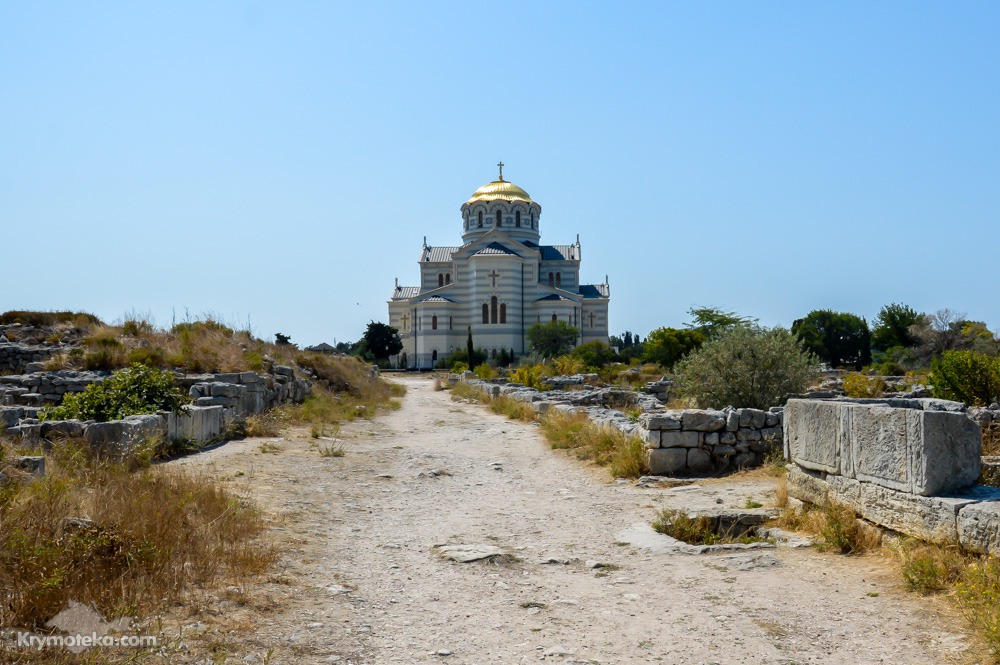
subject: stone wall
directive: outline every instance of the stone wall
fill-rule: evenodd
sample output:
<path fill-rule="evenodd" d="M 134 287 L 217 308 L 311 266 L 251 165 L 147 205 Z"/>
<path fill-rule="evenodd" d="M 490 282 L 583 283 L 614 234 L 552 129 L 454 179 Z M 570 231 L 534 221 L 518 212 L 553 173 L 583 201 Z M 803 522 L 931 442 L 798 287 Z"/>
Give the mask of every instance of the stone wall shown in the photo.
<path fill-rule="evenodd" d="M 959 545 L 973 552 L 1000 554 L 1000 490 L 975 484 L 980 472 L 980 434 L 978 424 L 967 415 L 963 404 L 930 399 L 890 400 L 789 400 L 785 415 L 785 452 L 789 460 L 788 492 L 791 497 L 821 506 L 833 502 L 847 505 L 864 518 L 883 527 L 928 541 Z"/>
<path fill-rule="evenodd" d="M 783 436 L 783 410 L 779 406 L 767 411 L 753 409 L 693 410 L 667 411 L 654 395 L 612 387 L 541 391 L 518 384 L 477 380 L 470 372 L 453 381 L 462 380 L 494 397 L 502 395 L 531 404 L 537 412 L 543 413 L 551 409 L 586 414 L 590 420 L 642 438 L 646 443 L 650 473 L 656 475 L 706 474 L 731 468 L 741 468 L 760 464 L 768 453 L 780 449 Z M 640 413 L 637 419 L 626 414 L 623 410 Z"/>
<path fill-rule="evenodd" d="M 767 454 L 780 448 L 783 435 L 783 411 L 779 406 L 767 411 L 747 408 L 739 409 L 728 407 L 722 410 L 701 410 L 693 409 L 647 413 L 639 417 L 646 443 L 650 473 L 654 475 L 700 474 L 732 468 L 740 468 L 759 465 Z"/>
<path fill-rule="evenodd" d="M 7 373 L 18 373 L 26 371 L 29 364 L 43 362 L 64 350 L 63 346 L 42 345 L 36 346 L 13 343 L 0 342 L 0 374 Z"/>
<path fill-rule="evenodd" d="M 110 376 L 110 372 L 101 372 L 61 370 L 52 372 L 34 372 L 29 374 L 0 376 L 0 404 L 5 405 L 40 406 L 60 404 L 64 395 L 82 392 L 87 386 L 104 380 Z"/>

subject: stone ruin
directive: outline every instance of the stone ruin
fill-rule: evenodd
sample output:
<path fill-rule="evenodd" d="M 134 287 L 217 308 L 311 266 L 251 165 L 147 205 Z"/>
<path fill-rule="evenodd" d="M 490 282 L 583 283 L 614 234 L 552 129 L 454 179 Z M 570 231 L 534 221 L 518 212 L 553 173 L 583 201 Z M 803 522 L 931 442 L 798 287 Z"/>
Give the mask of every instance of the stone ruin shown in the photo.
<path fill-rule="evenodd" d="M 969 416 L 965 404 L 933 399 L 792 400 L 786 405 L 784 436 L 785 457 L 789 460 L 788 495 L 802 501 L 822 506 L 832 502 L 847 505 L 863 518 L 882 527 L 927 541 L 959 545 L 972 552 L 1000 554 L 1000 490 L 976 484 L 981 468 L 981 441 L 979 424 Z"/>

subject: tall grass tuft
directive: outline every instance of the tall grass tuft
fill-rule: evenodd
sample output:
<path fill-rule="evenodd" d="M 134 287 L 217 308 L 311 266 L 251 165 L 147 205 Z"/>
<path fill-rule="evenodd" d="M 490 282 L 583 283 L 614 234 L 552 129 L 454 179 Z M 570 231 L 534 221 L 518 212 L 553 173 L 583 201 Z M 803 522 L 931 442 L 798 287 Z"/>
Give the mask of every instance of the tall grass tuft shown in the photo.
<path fill-rule="evenodd" d="M 73 600 L 94 606 L 107 618 L 148 614 L 175 600 L 189 584 L 210 585 L 222 580 L 243 581 L 264 571 L 273 563 L 277 551 L 256 539 L 265 526 L 257 509 L 246 500 L 232 494 L 208 478 L 160 468 L 131 471 L 127 465 L 92 461 L 78 443 L 66 442 L 46 456 L 47 475 L 24 484 L 7 485 L 0 494 L 0 625 L 38 628 Z"/>
<path fill-rule="evenodd" d="M 553 449 L 571 449 L 579 459 L 591 460 L 602 466 L 611 466 L 610 470 L 615 477 L 639 477 L 648 471 L 644 444 L 641 439 L 613 428 L 592 423 L 585 414 L 550 411 L 541 420 L 542 432 Z"/>

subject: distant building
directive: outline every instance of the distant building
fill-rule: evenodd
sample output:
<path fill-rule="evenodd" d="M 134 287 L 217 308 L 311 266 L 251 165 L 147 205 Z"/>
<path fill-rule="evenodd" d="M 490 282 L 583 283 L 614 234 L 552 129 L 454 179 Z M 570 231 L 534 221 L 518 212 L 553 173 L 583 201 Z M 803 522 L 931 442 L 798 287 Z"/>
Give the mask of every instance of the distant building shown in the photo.
<path fill-rule="evenodd" d="M 400 330 L 404 350 L 392 360 L 396 367 L 427 368 L 456 349 L 465 349 L 470 327 L 474 345 L 494 356 L 505 348 L 519 355 L 528 350 L 525 333 L 533 323 L 562 320 L 580 330 L 580 344 L 596 340 L 608 343 L 608 306 L 611 293 L 607 279 L 601 284 L 579 284 L 581 249 L 579 239 L 572 245 L 539 245 L 541 207 L 521 188 L 503 179 L 501 162 L 499 179 L 479 188 L 461 207 L 463 222 L 463 246 L 440 247 L 427 245 L 426 236 L 419 256 L 420 286 L 400 286 L 398 280 L 388 304 L 390 325 Z"/>
<path fill-rule="evenodd" d="M 336 352 L 336 348 L 324 342 L 314 346 L 306 347 L 306 351 L 321 353 L 331 354 Z"/>

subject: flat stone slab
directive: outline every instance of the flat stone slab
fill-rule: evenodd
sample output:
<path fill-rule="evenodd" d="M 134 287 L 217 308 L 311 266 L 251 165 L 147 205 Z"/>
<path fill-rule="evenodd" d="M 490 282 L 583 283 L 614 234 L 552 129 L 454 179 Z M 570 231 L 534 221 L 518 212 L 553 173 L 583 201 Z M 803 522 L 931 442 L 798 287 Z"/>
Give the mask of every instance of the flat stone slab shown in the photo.
<path fill-rule="evenodd" d="M 495 546 L 479 544 L 465 544 L 461 545 L 449 545 L 437 547 L 437 551 L 442 558 L 461 563 L 468 563 L 497 556 L 504 554 L 503 550 Z"/>

